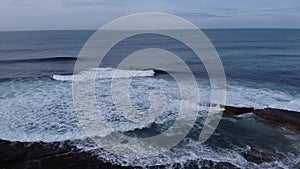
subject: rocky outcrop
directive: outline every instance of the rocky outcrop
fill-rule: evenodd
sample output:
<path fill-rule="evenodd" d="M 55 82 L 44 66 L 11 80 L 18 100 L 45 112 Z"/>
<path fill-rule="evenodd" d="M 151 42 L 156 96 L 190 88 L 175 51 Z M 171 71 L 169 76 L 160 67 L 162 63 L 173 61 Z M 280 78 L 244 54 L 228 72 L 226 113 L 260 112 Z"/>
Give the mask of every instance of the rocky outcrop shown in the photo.
<path fill-rule="evenodd" d="M 241 169 L 235 165 L 232 164 L 228 162 L 216 162 L 209 160 L 202 160 L 198 159 L 200 160 L 192 160 L 185 162 L 187 163 L 182 164 L 178 163 L 170 165 L 165 165 L 149 166 L 146 168 L 153 169 L 164 169 L 168 168 L 177 169 Z M 202 167 L 199 167 L 200 166 Z"/>
<path fill-rule="evenodd" d="M 99 159 L 90 152 L 85 152 L 80 150 L 73 146 L 71 141 L 57 142 L 48 143 L 40 142 L 28 143 L 24 142 L 12 142 L 8 141 L 0 140 L 0 168 L 3 169 L 122 169 L 138 169 L 142 167 L 130 166 L 122 166 L 108 162 L 103 159 Z M 170 167 L 175 168 L 192 168 L 196 169 L 199 168 L 204 169 L 208 168 L 215 169 L 239 169 L 238 167 L 230 163 L 226 162 L 216 162 L 209 160 L 205 160 L 200 159 L 196 160 L 188 161 L 182 165 L 181 163 L 175 164 L 168 164 L 156 166 L 148 166 L 148 168 L 155 169 L 162 169 Z"/>
<path fill-rule="evenodd" d="M 0 168 L 7 169 L 108 169 L 129 168 L 133 167 L 123 167 L 106 162 L 103 160 L 99 159 L 88 152 L 83 152 L 72 146 L 70 141 L 61 142 L 45 143 L 41 142 L 27 143 L 18 142 L 2 141 L 0 139 Z"/>
<path fill-rule="evenodd" d="M 247 150 L 242 154 L 246 160 L 254 163 L 259 164 L 266 162 L 270 162 L 281 159 L 284 157 L 282 155 L 265 150 L 263 151 L 252 148 L 251 148 Z"/>
<path fill-rule="evenodd" d="M 258 119 L 264 122 L 276 124 L 286 126 L 292 128 L 296 128 L 294 129 L 300 130 L 300 114 L 299 112 L 284 110 L 268 108 L 264 109 L 258 109 L 253 111 L 257 118 Z"/>
<path fill-rule="evenodd" d="M 242 115 L 240 114 L 250 113 L 254 111 L 254 108 L 252 107 L 238 107 L 228 106 L 224 106 L 225 111 L 230 114 L 235 115 Z"/>
<path fill-rule="evenodd" d="M 287 127 L 300 131 L 300 112 L 286 110 L 270 108 L 260 109 L 256 109 L 249 107 L 240 107 L 228 106 L 224 106 L 225 110 L 224 112 L 230 115 L 241 115 L 247 113 L 253 113 L 256 117 L 259 120 L 264 122 Z"/>

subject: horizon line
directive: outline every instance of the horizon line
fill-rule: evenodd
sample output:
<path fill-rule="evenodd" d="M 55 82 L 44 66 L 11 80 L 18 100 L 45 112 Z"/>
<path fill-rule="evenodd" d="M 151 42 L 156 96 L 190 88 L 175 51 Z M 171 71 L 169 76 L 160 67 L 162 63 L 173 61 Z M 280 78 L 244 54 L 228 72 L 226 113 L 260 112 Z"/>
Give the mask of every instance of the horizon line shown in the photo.
<path fill-rule="evenodd" d="M 96 31 L 99 29 L 26 29 L 24 30 L 0 30 L 0 32 L 25 32 L 42 31 Z M 296 30 L 300 29 L 300 28 L 296 28 L 280 27 L 248 27 L 250 28 L 242 27 L 241 28 L 235 27 L 231 27 L 233 28 L 227 27 L 229 28 L 197 28 L 200 30 L 221 30 L 244 29 L 283 29 Z M 169 29 L 172 30 L 190 30 L 188 29 Z M 124 30 L 113 30 L 116 31 L 122 31 Z M 124 31 L 131 31 L 125 29 Z M 134 31 L 133 29 L 132 31 Z"/>

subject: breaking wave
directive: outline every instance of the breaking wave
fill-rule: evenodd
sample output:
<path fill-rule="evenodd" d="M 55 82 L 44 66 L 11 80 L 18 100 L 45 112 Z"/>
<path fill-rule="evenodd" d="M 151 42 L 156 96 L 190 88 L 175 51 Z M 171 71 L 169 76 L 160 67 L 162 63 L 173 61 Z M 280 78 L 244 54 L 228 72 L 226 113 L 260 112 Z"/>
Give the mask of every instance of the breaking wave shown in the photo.
<path fill-rule="evenodd" d="M 52 78 L 59 81 L 82 81 L 96 79 L 94 78 L 101 79 L 120 78 L 142 77 L 151 77 L 155 75 L 155 74 L 154 70 L 122 70 L 110 68 L 94 68 L 84 71 L 77 73 L 79 74 L 73 75 L 53 75 Z"/>

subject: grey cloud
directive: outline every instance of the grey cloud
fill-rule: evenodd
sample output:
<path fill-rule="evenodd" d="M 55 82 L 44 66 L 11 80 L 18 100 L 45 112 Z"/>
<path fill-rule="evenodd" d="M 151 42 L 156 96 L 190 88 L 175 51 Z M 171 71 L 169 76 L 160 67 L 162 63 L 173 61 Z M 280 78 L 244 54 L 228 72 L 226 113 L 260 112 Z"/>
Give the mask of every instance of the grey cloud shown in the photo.
<path fill-rule="evenodd" d="M 236 17 L 235 16 L 246 12 L 238 8 L 220 8 L 216 10 L 219 12 L 208 12 L 204 11 L 200 12 L 190 12 L 180 13 L 176 13 L 177 15 L 191 18 L 200 17 L 220 18 L 234 17 Z"/>
<path fill-rule="evenodd" d="M 223 10 L 234 11 L 239 11 L 241 9 L 237 8 L 223 8 Z"/>
<path fill-rule="evenodd" d="M 283 12 L 292 11 L 296 11 L 300 9 L 300 7 L 288 7 L 290 8 L 285 8 L 271 9 L 264 9 L 260 11 L 262 12 Z"/>
<path fill-rule="evenodd" d="M 204 17 L 217 18 L 230 17 L 234 17 L 234 15 L 230 14 L 224 14 L 226 13 L 220 14 L 205 12 L 195 12 L 193 13 L 175 13 L 175 15 L 186 17 L 191 18 Z"/>
<path fill-rule="evenodd" d="M 267 13 L 263 13 L 255 15 L 256 16 L 288 16 L 285 14 L 281 14 Z"/>
<path fill-rule="evenodd" d="M 298 15 L 299 13 L 300 7 L 290 7 L 288 8 L 282 8 L 270 9 L 266 9 L 260 10 L 257 14 L 257 16 L 289 16 Z"/>
<path fill-rule="evenodd" d="M 72 0 L 61 0 L 62 4 L 67 7 L 80 6 L 125 6 L 126 4 L 124 2 L 120 1 L 105 1 L 93 0 L 95 1 L 89 0 L 84 1 Z"/>
<path fill-rule="evenodd" d="M 219 10 L 222 11 L 222 14 L 227 15 L 235 15 L 239 14 L 246 13 L 246 11 L 236 8 L 224 8 Z"/>

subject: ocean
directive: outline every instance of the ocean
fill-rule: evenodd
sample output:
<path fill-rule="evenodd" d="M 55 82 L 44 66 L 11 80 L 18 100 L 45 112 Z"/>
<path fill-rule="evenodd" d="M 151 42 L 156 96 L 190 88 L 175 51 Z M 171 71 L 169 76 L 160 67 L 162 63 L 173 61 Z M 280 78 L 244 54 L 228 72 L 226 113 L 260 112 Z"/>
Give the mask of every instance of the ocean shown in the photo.
<path fill-rule="evenodd" d="M 200 113 L 195 125 L 185 139 L 167 153 L 160 156 L 137 160 L 111 156 L 99 151 L 87 137 L 78 121 L 73 105 L 72 90 L 73 69 L 80 51 L 85 43 L 95 31 L 89 30 L 65 31 L 35 31 L 13 32 L 0 32 L 0 122 L 1 126 L 0 139 L 15 141 L 26 141 L 30 142 L 39 141 L 51 142 L 55 141 L 74 140 L 79 148 L 86 150 L 94 150 L 96 154 L 107 160 L 124 165 L 142 166 L 180 162 L 184 162 L 198 158 L 219 161 L 229 162 L 244 168 L 268 168 L 275 167 L 290 168 L 300 163 L 300 134 L 283 127 L 276 127 L 259 122 L 251 115 L 232 117 L 224 115 L 216 131 L 210 139 L 202 145 L 198 141 L 199 134 L 205 120 L 204 115 L 208 111 L 204 108 Z M 300 29 L 208 29 L 203 31 L 215 47 L 220 57 L 225 71 L 227 84 L 227 96 L 226 105 L 265 108 L 269 107 L 289 110 L 300 111 Z M 110 76 L 115 69 L 116 60 L 131 47 L 124 45 L 121 51 L 112 52 L 111 58 L 107 58 L 99 68 L 90 68 L 77 73 L 85 76 L 94 71 L 100 77 L 96 79 L 96 93 L 98 106 L 114 129 L 114 131 L 107 131 L 103 129 L 103 135 L 108 135 L 112 132 L 120 132 L 135 137 L 147 137 L 156 135 L 166 130 L 176 119 L 179 108 L 180 96 L 178 96 L 178 87 L 173 79 L 164 72 L 153 70 L 143 70 L 139 77 L 134 78 L 131 84 L 131 93 L 130 97 L 135 108 L 139 110 L 147 110 L 150 106 L 148 99 L 150 90 L 161 89 L 167 93 L 168 103 L 164 113 L 155 119 L 151 124 L 143 125 L 129 121 L 119 116 L 114 106 L 109 92 L 110 88 Z M 209 86 L 207 73 L 203 65 L 197 61 L 193 60 L 185 50 L 170 41 L 156 37 L 146 36 L 155 46 L 163 46 L 181 53 L 185 58 L 186 63 L 193 69 L 198 82 L 201 95 L 201 102 L 205 103 L 209 101 Z M 241 154 L 250 147 L 264 151 L 275 152 L 284 156 L 279 160 L 258 164 L 246 160 Z M 132 38 L 132 44 L 143 45 L 144 39 Z"/>

